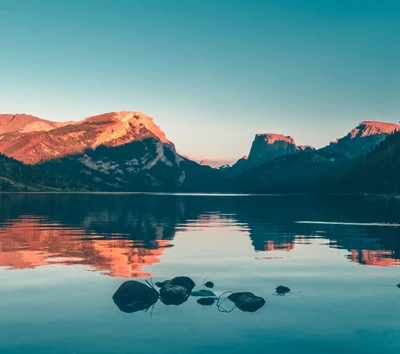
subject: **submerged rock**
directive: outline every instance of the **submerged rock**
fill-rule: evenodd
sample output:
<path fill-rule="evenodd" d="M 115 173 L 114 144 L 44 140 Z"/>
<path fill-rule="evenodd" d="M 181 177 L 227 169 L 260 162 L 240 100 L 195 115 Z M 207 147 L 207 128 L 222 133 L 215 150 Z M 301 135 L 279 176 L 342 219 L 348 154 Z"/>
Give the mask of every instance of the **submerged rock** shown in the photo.
<path fill-rule="evenodd" d="M 285 286 L 284 286 L 281 285 L 276 288 L 276 293 L 280 295 L 283 295 L 291 291 L 291 289 Z"/>
<path fill-rule="evenodd" d="M 238 293 L 234 293 L 228 296 L 228 299 L 233 302 L 236 306 L 236 307 L 245 312 L 254 312 L 258 310 L 265 305 L 265 300 L 261 297 L 259 297 L 249 292 L 240 292 Z"/>
<path fill-rule="evenodd" d="M 148 286 L 144 284 L 134 280 L 130 280 L 123 283 L 116 291 L 113 296 L 113 300 L 119 309 L 124 312 L 129 313 L 146 310 L 158 301 L 159 295 L 157 291 Z"/>
<path fill-rule="evenodd" d="M 214 297 L 216 296 L 215 293 L 209 290 L 201 290 L 197 291 L 191 292 L 191 296 L 200 297 Z"/>
<path fill-rule="evenodd" d="M 216 300 L 215 298 L 211 298 L 207 297 L 209 298 L 201 298 L 197 300 L 197 303 L 203 306 L 210 306 L 214 304 Z"/>
<path fill-rule="evenodd" d="M 214 287 L 214 283 L 210 281 L 208 281 L 203 285 L 208 288 L 213 288 Z"/>

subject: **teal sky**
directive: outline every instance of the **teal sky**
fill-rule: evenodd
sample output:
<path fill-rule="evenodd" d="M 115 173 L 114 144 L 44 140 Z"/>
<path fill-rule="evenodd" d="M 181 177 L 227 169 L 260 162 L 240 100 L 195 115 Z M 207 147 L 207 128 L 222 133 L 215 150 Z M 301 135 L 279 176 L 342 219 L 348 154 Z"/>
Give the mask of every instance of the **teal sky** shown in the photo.
<path fill-rule="evenodd" d="M 308 144 L 320 147 L 345 134 L 362 120 L 378 120 L 396 122 L 400 121 L 400 1 L 339 0 L 123 0 L 0 0 L 0 113 L 26 113 L 56 121 L 75 120 L 109 111 L 140 110 L 154 118 L 180 153 L 197 157 L 204 156 L 220 158 L 238 157 L 248 153 L 254 134 L 268 132 L 292 135 L 298 144 Z"/>

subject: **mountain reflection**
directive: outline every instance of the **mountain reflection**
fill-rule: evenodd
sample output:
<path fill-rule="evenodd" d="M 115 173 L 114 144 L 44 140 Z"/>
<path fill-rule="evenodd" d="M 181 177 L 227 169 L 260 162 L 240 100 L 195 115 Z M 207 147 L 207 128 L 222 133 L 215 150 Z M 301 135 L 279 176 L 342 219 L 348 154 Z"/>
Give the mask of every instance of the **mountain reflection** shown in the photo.
<path fill-rule="evenodd" d="M 63 194 L 1 194 L 0 199 L 0 266 L 12 269 L 25 269 L 54 264 L 67 265 L 83 265 L 111 276 L 126 278 L 152 276 L 143 268 L 159 262 L 167 247 L 173 247 L 175 233 L 214 227 L 228 228 L 233 226 L 249 238 L 254 250 L 265 255 L 257 258 L 274 259 L 276 251 L 291 251 L 299 244 L 307 244 L 311 238 L 325 239 L 330 247 L 348 250 L 348 260 L 369 266 L 396 266 L 400 264 L 400 229 L 395 227 L 362 226 L 362 222 L 396 222 L 400 206 L 381 202 L 366 202 L 357 198 L 341 197 L 318 198 L 310 196 L 237 197 L 151 195 Z M 356 226 L 333 224 L 296 224 L 299 220 L 346 221 L 361 223 Z"/>

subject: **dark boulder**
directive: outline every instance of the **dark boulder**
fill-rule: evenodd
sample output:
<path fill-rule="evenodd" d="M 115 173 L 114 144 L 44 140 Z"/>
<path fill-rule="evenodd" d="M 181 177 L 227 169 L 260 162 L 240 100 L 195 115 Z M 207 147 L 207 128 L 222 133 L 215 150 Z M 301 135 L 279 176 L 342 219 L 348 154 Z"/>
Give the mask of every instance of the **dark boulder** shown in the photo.
<path fill-rule="evenodd" d="M 113 300 L 119 309 L 124 312 L 129 313 L 146 310 L 158 301 L 159 295 L 157 291 L 148 286 L 144 284 L 134 280 L 130 280 L 123 283 L 116 291 L 113 296 Z"/>
<path fill-rule="evenodd" d="M 213 288 L 214 287 L 214 283 L 210 281 L 208 281 L 203 285 L 208 288 Z"/>
<path fill-rule="evenodd" d="M 169 283 L 161 288 L 160 291 L 160 298 L 162 302 L 166 305 L 179 305 L 185 302 L 190 294 L 190 290 L 187 288 L 180 285 L 174 285 Z"/>
<path fill-rule="evenodd" d="M 191 296 L 200 297 L 214 297 L 216 296 L 215 293 L 209 290 L 205 290 L 204 289 L 197 291 L 193 291 L 191 292 Z"/>
<path fill-rule="evenodd" d="M 283 295 L 291 291 L 291 289 L 285 286 L 284 286 L 281 285 L 276 288 L 276 293 L 280 295 Z"/>
<path fill-rule="evenodd" d="M 228 296 L 228 299 L 234 303 L 236 307 L 245 312 L 254 312 L 258 310 L 265 305 L 265 300 L 261 297 L 259 297 L 249 292 L 240 292 L 238 293 L 234 293 Z"/>
<path fill-rule="evenodd" d="M 169 280 L 163 280 L 165 281 L 157 282 L 156 281 L 155 286 L 159 287 L 160 288 L 161 288 L 169 282 Z"/>
<path fill-rule="evenodd" d="M 197 300 L 197 303 L 203 306 L 210 306 L 214 304 L 216 300 L 215 298 L 201 298 Z"/>
<path fill-rule="evenodd" d="M 194 281 L 190 278 L 185 276 L 179 276 L 169 280 L 167 284 L 174 285 L 178 285 L 186 288 L 189 292 L 190 293 L 195 286 L 195 285 Z"/>

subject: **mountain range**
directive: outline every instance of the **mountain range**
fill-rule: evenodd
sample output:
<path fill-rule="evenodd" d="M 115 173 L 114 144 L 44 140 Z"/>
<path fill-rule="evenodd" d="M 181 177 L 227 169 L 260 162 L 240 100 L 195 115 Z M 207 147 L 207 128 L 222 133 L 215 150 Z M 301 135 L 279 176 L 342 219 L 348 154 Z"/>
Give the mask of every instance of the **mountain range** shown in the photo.
<path fill-rule="evenodd" d="M 337 185 L 354 165 L 360 164 L 361 159 L 376 159 L 377 149 L 389 149 L 383 143 L 392 135 L 398 140 L 400 125 L 373 121 L 363 121 L 345 136 L 318 150 L 310 146 L 298 146 L 292 137 L 274 133 L 256 134 L 248 155 L 229 165 L 213 168 L 205 162 L 198 163 L 178 154 L 173 143 L 169 141 L 159 126 L 155 124 L 152 118 L 141 112 L 124 111 L 107 113 L 77 121 L 59 123 L 24 114 L 0 114 L 0 189 L 5 190 L 39 191 L 43 190 L 112 191 L 254 192 L 281 192 L 340 191 Z M 395 188 L 393 183 L 383 182 L 382 189 Z M 393 160 L 385 163 L 393 165 Z"/>

